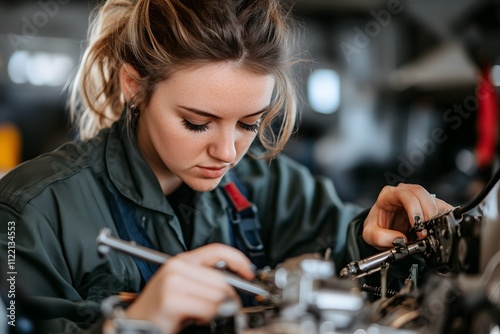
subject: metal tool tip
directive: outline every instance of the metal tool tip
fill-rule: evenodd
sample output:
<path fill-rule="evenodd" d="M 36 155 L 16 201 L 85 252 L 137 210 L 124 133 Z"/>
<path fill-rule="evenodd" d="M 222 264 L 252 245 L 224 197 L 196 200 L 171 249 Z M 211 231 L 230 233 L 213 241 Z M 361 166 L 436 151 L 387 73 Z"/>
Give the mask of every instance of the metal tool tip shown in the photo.
<path fill-rule="evenodd" d="M 344 268 L 340 271 L 339 276 L 340 278 L 344 278 L 349 276 L 349 270 L 346 268 Z"/>
<path fill-rule="evenodd" d="M 110 247 L 106 245 L 98 245 L 97 250 L 100 257 L 103 257 L 107 255 L 110 251 Z"/>

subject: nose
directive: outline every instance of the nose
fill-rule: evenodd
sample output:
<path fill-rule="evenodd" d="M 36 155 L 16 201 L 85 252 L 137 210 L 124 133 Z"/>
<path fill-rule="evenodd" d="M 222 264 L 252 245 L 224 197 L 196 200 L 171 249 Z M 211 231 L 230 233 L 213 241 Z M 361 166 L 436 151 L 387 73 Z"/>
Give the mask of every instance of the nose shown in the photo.
<path fill-rule="evenodd" d="M 230 163 L 234 161 L 237 155 L 236 148 L 236 135 L 234 127 L 233 129 L 222 130 L 214 135 L 208 151 L 209 155 L 218 160 L 226 163 Z"/>

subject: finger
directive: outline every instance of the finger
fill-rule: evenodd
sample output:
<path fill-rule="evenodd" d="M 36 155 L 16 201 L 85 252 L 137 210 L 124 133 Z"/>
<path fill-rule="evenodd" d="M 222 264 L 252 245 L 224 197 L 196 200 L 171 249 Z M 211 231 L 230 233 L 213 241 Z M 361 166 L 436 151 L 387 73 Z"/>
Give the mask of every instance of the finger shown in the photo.
<path fill-rule="evenodd" d="M 171 274 L 163 283 L 162 288 L 170 294 L 166 298 L 178 299 L 181 298 L 185 299 L 188 297 L 192 298 L 196 296 L 201 299 L 205 299 L 213 302 L 224 299 L 226 295 L 225 291 L 205 284 L 196 279 L 176 274 Z"/>
<path fill-rule="evenodd" d="M 438 215 L 440 211 L 440 208 L 437 199 L 421 186 L 417 185 L 401 185 L 401 189 L 397 193 L 400 197 L 401 202 L 407 213 L 410 224 L 412 227 L 416 223 L 429 220 Z M 407 193 L 413 194 L 411 196 Z"/>
<path fill-rule="evenodd" d="M 454 209 L 454 206 L 453 206 L 446 202 L 438 198 L 436 198 L 436 202 L 438 206 L 439 213 L 443 213 Z"/>
<path fill-rule="evenodd" d="M 393 247 L 392 243 L 394 239 L 400 237 L 404 238 L 405 242 L 408 242 L 406 236 L 402 233 L 398 231 L 384 228 L 381 227 L 376 224 L 372 224 L 369 228 L 363 228 L 363 238 L 367 243 L 376 247 L 387 248 Z"/>
<path fill-rule="evenodd" d="M 206 267 L 200 264 L 194 264 L 183 260 L 176 256 L 163 265 L 152 278 L 138 297 L 127 310 L 127 314 L 134 319 L 148 320 L 165 328 L 167 333 L 177 332 L 176 328 L 182 319 L 189 319 L 210 320 L 217 311 L 217 307 L 227 299 L 237 300 L 238 298 L 233 288 L 226 282 L 221 272 L 213 268 Z M 191 307 L 195 303 L 200 303 L 198 307 Z M 188 308 L 180 307 L 187 302 Z"/>
<path fill-rule="evenodd" d="M 418 185 L 406 185 L 401 185 L 403 196 L 407 192 L 411 193 L 413 196 L 407 194 L 407 196 L 401 198 L 401 201 L 404 207 L 408 214 L 408 218 L 412 227 L 415 222 L 415 220 L 426 221 L 436 216 L 439 212 L 438 205 L 434 196 L 430 194 L 427 190 L 422 187 Z"/>
<path fill-rule="evenodd" d="M 418 239 L 421 239 L 427 237 L 428 233 L 426 229 L 423 229 L 423 230 L 416 233 Z"/>
<path fill-rule="evenodd" d="M 413 191 L 416 191 L 415 195 L 420 203 L 421 211 L 423 214 L 421 217 L 418 213 L 414 215 L 413 213 L 408 212 L 408 217 L 413 227 L 416 218 L 418 215 L 420 221 L 428 221 L 434 218 L 439 215 L 454 209 L 454 207 L 446 202 L 440 199 L 435 197 L 435 195 L 429 194 L 426 190 L 422 188 L 421 190 L 417 190 L 413 189 Z"/>
<path fill-rule="evenodd" d="M 212 267 L 218 262 L 222 260 L 227 264 L 227 268 L 246 279 L 253 279 L 254 275 L 251 262 L 241 251 L 229 246 L 221 244 L 210 244 L 191 251 L 180 254 L 186 261 Z"/>
<path fill-rule="evenodd" d="M 224 282 L 221 273 L 213 269 L 199 265 L 191 264 L 193 275 L 188 277 L 181 275 L 170 275 L 165 287 L 167 291 L 171 291 L 168 304 L 173 300 L 175 304 L 165 308 L 169 310 L 175 309 L 177 313 L 184 317 L 187 320 L 208 321 L 218 314 L 222 306 L 229 301 L 233 301 L 231 305 L 241 306 L 239 298 L 234 289 Z M 189 307 L 183 309 L 180 301 Z M 206 284 L 215 282 L 217 281 L 222 284 Z M 219 277 L 210 277 L 214 273 Z M 206 279 L 199 279 L 201 277 Z"/>
<path fill-rule="evenodd" d="M 176 282 L 180 285 L 185 285 L 187 281 L 198 285 L 205 290 L 214 291 L 219 291 L 226 296 L 235 296 L 235 291 L 230 285 L 226 283 L 225 279 L 221 272 L 213 268 L 203 266 L 202 264 L 198 264 L 185 261 L 180 257 L 175 258 L 177 259 L 171 259 L 165 266 L 164 275 L 170 275 L 177 279 L 186 280 L 186 282 Z M 194 288 L 194 293 L 202 292 Z M 173 279 L 169 278 L 168 282 L 172 284 Z M 175 284 L 170 288 L 175 289 Z"/>
<path fill-rule="evenodd" d="M 438 216 L 450 211 L 451 211 L 456 207 L 454 207 L 443 200 L 442 200 L 438 198 L 434 198 L 438 209 L 438 213 L 437 211 L 436 215 L 432 216 L 427 219 L 424 219 L 427 221 L 433 219 Z"/>
<path fill-rule="evenodd" d="M 215 304 L 222 303 L 229 299 L 237 300 L 238 296 L 233 288 L 232 288 L 223 281 L 223 277 L 215 278 L 218 279 L 218 283 L 214 284 L 214 278 L 209 276 L 204 270 L 209 270 L 200 266 L 203 270 L 193 270 L 196 275 L 190 276 L 174 275 L 170 276 L 167 282 L 165 282 L 165 288 L 169 291 L 175 291 L 175 295 L 179 297 L 173 299 L 186 298 L 190 298 L 194 299 L 199 298 Z M 206 275 L 206 280 L 200 279 L 197 275 Z M 168 298 L 173 298 L 173 296 L 169 296 Z"/>

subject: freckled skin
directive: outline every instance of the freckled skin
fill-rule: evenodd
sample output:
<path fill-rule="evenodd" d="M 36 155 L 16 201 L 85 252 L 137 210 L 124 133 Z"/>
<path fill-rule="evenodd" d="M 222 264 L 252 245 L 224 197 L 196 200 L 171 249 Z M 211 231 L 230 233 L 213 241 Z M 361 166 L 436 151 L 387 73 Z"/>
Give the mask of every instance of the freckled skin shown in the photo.
<path fill-rule="evenodd" d="M 183 182 L 196 191 L 210 191 L 216 187 L 227 170 L 237 164 L 248 149 L 257 133 L 244 127 L 257 124 L 263 113 L 255 114 L 266 109 L 270 103 L 275 82 L 272 76 L 253 73 L 239 68 L 232 62 L 208 64 L 175 72 L 172 76 L 158 84 L 149 105 L 141 111 L 137 130 L 138 146 L 157 177 L 165 194 L 171 193 Z M 201 115 L 189 110 L 199 110 L 211 115 Z M 220 171 L 207 170 L 203 167 L 215 168 L 224 168 Z M 191 123 L 197 130 L 188 127 Z"/>

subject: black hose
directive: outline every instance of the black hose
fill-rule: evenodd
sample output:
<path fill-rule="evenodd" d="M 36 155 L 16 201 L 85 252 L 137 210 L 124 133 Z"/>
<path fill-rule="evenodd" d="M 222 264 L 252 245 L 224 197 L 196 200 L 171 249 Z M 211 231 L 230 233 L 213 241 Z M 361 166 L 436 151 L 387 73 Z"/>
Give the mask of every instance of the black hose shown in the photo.
<path fill-rule="evenodd" d="M 465 205 L 456 209 L 453 214 L 456 219 L 462 218 L 462 215 L 471 210 L 480 204 L 486 197 L 495 185 L 500 179 L 500 169 L 496 171 L 496 172 L 483 189 L 475 198 Z"/>

